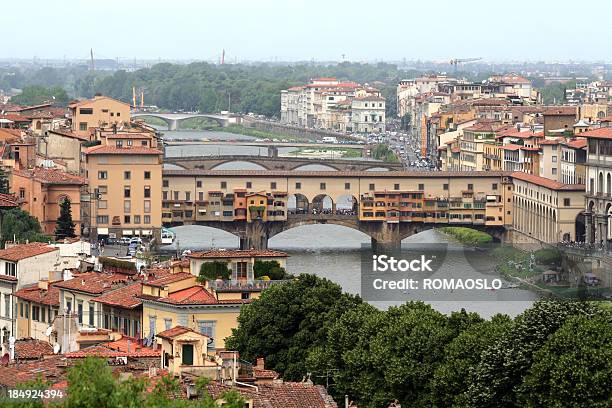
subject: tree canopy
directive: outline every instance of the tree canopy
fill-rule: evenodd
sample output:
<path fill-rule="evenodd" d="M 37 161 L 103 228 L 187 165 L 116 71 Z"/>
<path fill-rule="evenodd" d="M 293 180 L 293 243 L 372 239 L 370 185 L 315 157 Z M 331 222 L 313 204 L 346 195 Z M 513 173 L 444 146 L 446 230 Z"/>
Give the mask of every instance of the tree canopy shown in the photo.
<path fill-rule="evenodd" d="M 266 364 L 269 368 L 278 372 L 287 380 L 301 380 L 306 374 L 306 358 L 310 348 L 320 346 L 326 342 L 328 325 L 345 312 L 362 303 L 359 297 L 343 293 L 340 286 L 328 280 L 311 275 L 302 274 L 292 282 L 272 286 L 261 294 L 260 298 L 243 307 L 238 318 L 238 326 L 226 341 L 226 349 L 239 350 L 241 359 L 252 361 L 261 356 L 265 356 Z"/>
<path fill-rule="evenodd" d="M 11 98 L 11 102 L 20 105 L 30 105 L 28 106 L 36 105 L 48 102 L 58 106 L 66 106 L 70 99 L 67 93 L 63 88 L 58 86 L 50 88 L 37 85 L 31 85 L 25 87 L 20 94 Z"/>
<path fill-rule="evenodd" d="M 26 212 L 18 208 L 13 208 L 13 209 L 2 211 L 1 216 L 2 220 L 0 241 L 4 244 L 5 241 L 15 241 L 23 242 L 27 240 L 32 241 L 46 242 L 51 240 L 51 238 L 43 234 L 38 220 Z"/>

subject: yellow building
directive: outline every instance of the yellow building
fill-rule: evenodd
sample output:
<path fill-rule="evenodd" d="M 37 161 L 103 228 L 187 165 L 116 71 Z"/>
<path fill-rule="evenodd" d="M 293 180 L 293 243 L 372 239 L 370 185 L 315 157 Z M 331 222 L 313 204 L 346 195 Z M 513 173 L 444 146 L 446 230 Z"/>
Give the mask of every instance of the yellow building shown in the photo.
<path fill-rule="evenodd" d="M 17 324 L 16 338 L 20 339 L 25 338 L 31 338 L 48 341 L 49 337 L 46 334 L 47 329 L 53 321 L 59 310 L 59 289 L 47 280 L 41 280 L 36 284 L 25 287 L 17 291 L 14 295 L 17 300 L 16 304 L 18 312 L 16 320 Z"/>
<path fill-rule="evenodd" d="M 159 236 L 162 220 L 161 212 L 162 200 L 162 172 L 163 152 L 149 145 L 145 146 L 143 142 L 151 143 L 151 139 L 143 139 L 125 136 L 126 137 L 113 139 L 115 144 L 110 144 L 95 146 L 86 150 L 86 166 L 90 192 L 94 192 L 92 214 L 90 214 L 92 230 L 96 236 L 115 238 L 123 236 Z M 139 144 L 134 143 L 128 144 L 129 140 L 137 140 Z"/>
<path fill-rule="evenodd" d="M 131 118 L 130 108 L 129 104 L 109 97 L 96 95 L 93 99 L 85 100 L 72 103 L 68 106 L 71 120 L 71 128 L 73 132 L 81 136 L 89 136 L 91 128 L 114 125 L 121 126 L 129 123 Z"/>
<path fill-rule="evenodd" d="M 227 291 L 210 289 L 196 283 L 196 278 L 193 274 L 180 273 L 143 283 L 141 298 L 143 306 L 143 336 L 149 338 L 177 326 L 183 326 L 206 335 L 211 339 L 208 346 L 210 352 L 225 348 L 225 339 L 231 335 L 232 329 L 237 327 L 237 319 L 242 305 L 250 302 L 249 298 L 242 299 L 246 290 L 229 286 Z M 160 338 L 157 343 L 162 343 Z"/>
<path fill-rule="evenodd" d="M 254 281 L 254 276 L 253 267 L 256 261 L 277 261 L 280 267 L 285 268 L 288 255 L 284 252 L 271 250 L 230 250 L 221 249 L 217 250 L 211 250 L 199 252 L 194 252 L 188 255 L 190 262 L 190 271 L 194 276 L 198 276 L 203 263 L 220 261 L 226 263 L 231 271 L 231 280 L 241 280 Z"/>

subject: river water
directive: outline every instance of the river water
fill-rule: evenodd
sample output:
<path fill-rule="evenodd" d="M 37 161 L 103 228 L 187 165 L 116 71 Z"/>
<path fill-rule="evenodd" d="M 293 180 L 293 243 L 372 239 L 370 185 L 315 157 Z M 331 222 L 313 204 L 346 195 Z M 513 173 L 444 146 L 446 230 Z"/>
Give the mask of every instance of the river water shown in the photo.
<path fill-rule="evenodd" d="M 343 226 L 318 224 L 298 227 L 279 234 L 269 240 L 269 247 L 287 252 L 289 256 L 287 263 L 287 269 L 290 274 L 310 273 L 327 278 L 341 285 L 344 290 L 351 293 L 361 293 L 361 274 L 363 245 L 368 246 L 371 239 L 363 233 Z M 503 313 L 515 316 L 530 306 L 537 298 L 537 294 L 519 289 L 504 289 L 487 293 L 482 297 L 467 296 L 444 300 L 422 299 L 440 311 L 446 313 L 464 308 L 478 313 L 484 317 L 489 317 L 497 313 Z M 458 272 L 465 276 L 474 277 L 485 277 L 494 266 L 493 260 L 483 254 L 464 251 L 463 247 L 438 231 L 429 230 L 405 239 L 401 246 L 408 249 L 425 244 L 446 246 L 448 254 L 439 272 L 443 277 L 456 276 Z M 238 238 L 226 232 L 212 228 L 197 226 L 183 226 L 171 229 L 176 233 L 176 239 L 173 245 L 161 248 L 165 251 L 189 250 L 198 250 L 210 248 L 239 248 Z M 166 147 L 167 155 L 179 155 L 218 154 L 237 155 L 268 154 L 258 147 L 242 146 L 191 145 Z M 229 135 L 223 132 L 205 131 L 179 131 L 175 132 L 164 132 L 167 139 L 205 137 L 209 139 L 235 139 L 237 135 Z M 257 165 L 244 162 L 227 163 L 225 169 L 245 170 L 258 169 Z M 403 303 L 398 301 L 371 301 L 376 307 L 384 308 Z M 419 299 L 419 295 L 407 292 L 404 300 Z M 473 270 L 475 257 L 479 262 L 478 271 Z M 320 170 L 326 170 L 325 166 L 321 166 Z M 248 136 L 240 138 L 247 140 Z"/>

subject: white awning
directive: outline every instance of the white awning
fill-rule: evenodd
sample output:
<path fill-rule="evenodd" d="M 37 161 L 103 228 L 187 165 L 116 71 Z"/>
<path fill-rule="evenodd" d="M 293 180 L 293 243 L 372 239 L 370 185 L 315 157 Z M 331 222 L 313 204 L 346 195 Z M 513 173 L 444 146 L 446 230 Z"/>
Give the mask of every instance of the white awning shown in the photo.
<path fill-rule="evenodd" d="M 98 235 L 108 235 L 109 231 L 108 228 L 106 228 L 98 227 L 97 230 Z"/>
<path fill-rule="evenodd" d="M 122 235 L 132 235 L 133 233 L 133 231 L 131 230 L 123 230 L 122 233 Z"/>
<path fill-rule="evenodd" d="M 152 230 L 142 230 L 142 234 L 140 234 L 144 236 L 148 236 L 152 235 Z"/>

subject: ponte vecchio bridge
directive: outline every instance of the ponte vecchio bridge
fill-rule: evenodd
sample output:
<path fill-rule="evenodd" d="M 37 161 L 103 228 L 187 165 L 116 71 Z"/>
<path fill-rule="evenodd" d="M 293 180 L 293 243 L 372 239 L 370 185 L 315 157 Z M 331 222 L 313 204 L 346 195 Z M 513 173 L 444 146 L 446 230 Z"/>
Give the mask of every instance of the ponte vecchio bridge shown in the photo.
<path fill-rule="evenodd" d="M 335 224 L 355 229 L 369 235 L 375 247 L 398 247 L 404 238 L 437 226 L 466 226 L 489 233 L 499 240 L 503 240 L 507 228 L 512 225 L 512 180 L 508 172 L 409 172 L 327 171 L 163 170 L 162 220 L 166 226 L 189 225 L 194 224 L 222 229 L 239 237 L 242 248 L 266 249 L 268 239 L 281 232 L 298 226 L 312 224 Z"/>

